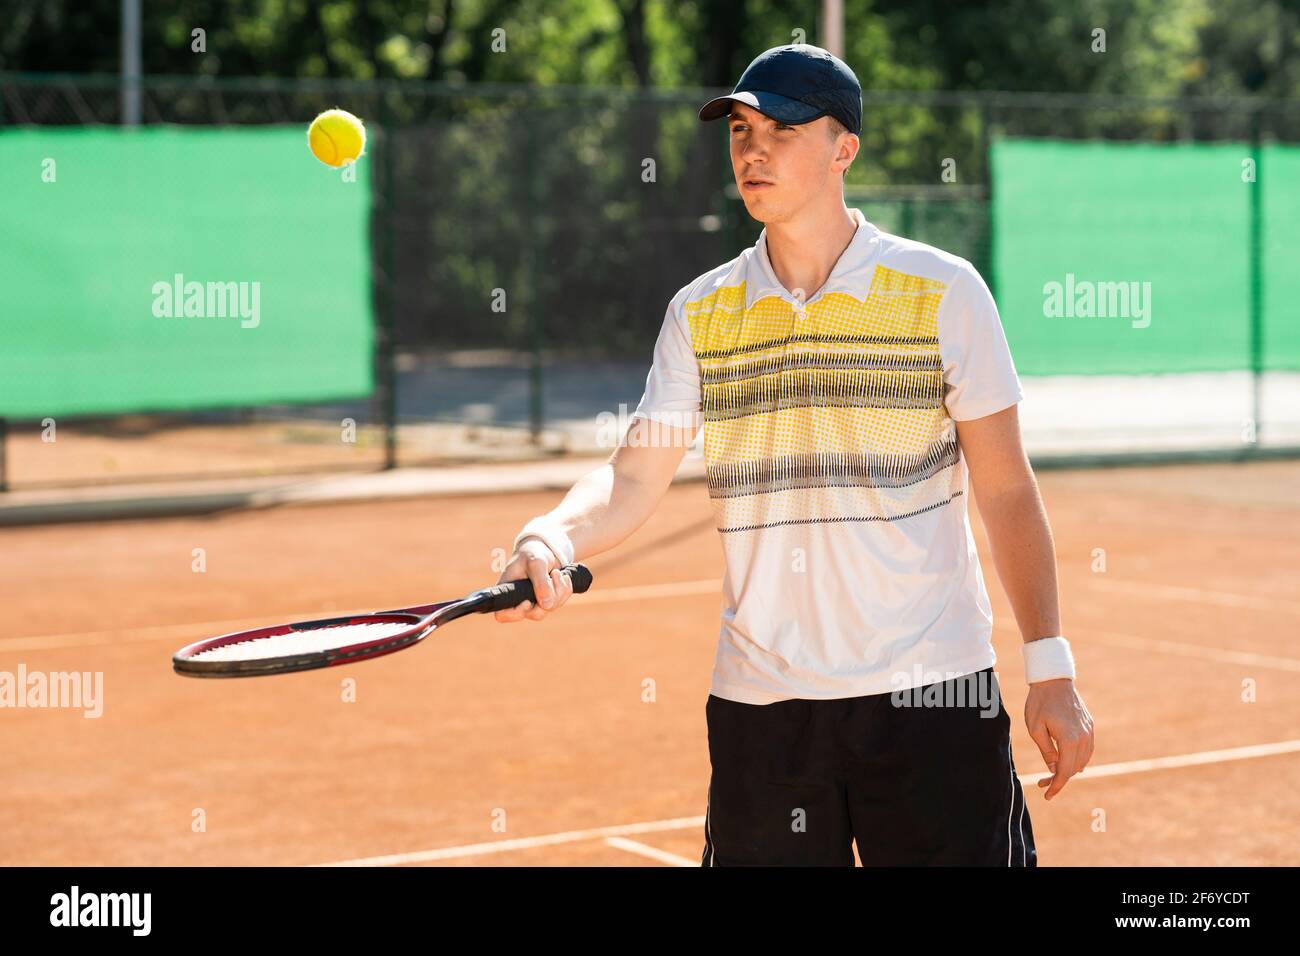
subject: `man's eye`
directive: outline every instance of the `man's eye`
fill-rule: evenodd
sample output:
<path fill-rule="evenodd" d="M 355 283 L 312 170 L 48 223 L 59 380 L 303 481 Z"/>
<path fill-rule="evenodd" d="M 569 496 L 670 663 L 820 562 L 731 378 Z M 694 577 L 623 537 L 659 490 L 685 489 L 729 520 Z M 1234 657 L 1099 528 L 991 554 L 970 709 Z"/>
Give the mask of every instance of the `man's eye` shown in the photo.
<path fill-rule="evenodd" d="M 778 129 L 788 130 L 793 128 L 792 126 L 785 124 L 777 124 L 776 127 Z"/>

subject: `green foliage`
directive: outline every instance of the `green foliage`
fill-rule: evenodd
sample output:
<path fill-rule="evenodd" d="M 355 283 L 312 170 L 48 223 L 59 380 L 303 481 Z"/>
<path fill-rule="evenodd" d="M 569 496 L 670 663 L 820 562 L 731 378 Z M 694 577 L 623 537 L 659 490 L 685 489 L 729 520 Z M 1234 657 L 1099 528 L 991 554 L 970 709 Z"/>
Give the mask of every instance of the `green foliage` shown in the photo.
<path fill-rule="evenodd" d="M 813 0 L 297 0 L 176 0 L 170 4 L 143 4 L 143 62 L 148 74 L 424 79 L 437 81 L 683 87 L 729 85 L 760 50 L 800 37 L 818 43 L 820 3 Z M 942 0 L 845 0 L 846 56 L 868 90 L 995 90 L 1160 95 L 1194 93 L 1296 95 L 1300 90 L 1300 11 L 1291 0 L 978 0 L 957 4 Z M 9 0 L 1 11 L 7 27 L 0 35 L 0 71 L 115 73 L 119 68 L 119 0 Z M 195 29 L 205 30 L 206 52 L 193 51 Z M 1105 30 L 1105 53 L 1095 50 L 1096 30 Z"/>

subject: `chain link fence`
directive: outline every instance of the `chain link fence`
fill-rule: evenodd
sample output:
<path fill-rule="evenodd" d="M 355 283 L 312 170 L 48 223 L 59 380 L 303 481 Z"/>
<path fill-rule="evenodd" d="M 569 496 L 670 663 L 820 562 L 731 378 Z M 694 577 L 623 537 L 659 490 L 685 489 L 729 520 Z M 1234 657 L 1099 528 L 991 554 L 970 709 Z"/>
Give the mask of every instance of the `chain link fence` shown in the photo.
<path fill-rule="evenodd" d="M 257 79 L 144 78 L 138 89 L 143 124 L 188 127 L 301 127 L 324 108 L 344 107 L 367 122 L 375 350 L 375 395 L 364 401 L 209 409 L 181 414 L 168 409 L 70 423 L 118 452 L 116 468 L 97 467 L 95 454 L 54 467 L 35 466 L 41 422 L 9 421 L 11 488 L 146 478 L 354 468 L 593 450 L 596 415 L 638 400 L 665 306 L 680 287 L 754 243 L 761 226 L 748 217 L 732 183 L 722 124 L 701 124 L 695 111 L 718 91 L 507 87 Z M 990 145 L 1004 139 L 1162 143 L 1293 143 L 1300 142 L 1300 104 L 1239 99 L 1187 101 L 1014 94 L 874 92 L 865 94 L 862 148 L 847 180 L 847 199 L 883 229 L 930 243 L 972 260 L 999 293 L 992 246 L 994 198 Z M 123 90 L 117 77 L 0 75 L 0 137 L 11 127 L 118 126 L 122 119 Z M 1226 420 L 1248 417 L 1262 429 L 1261 409 L 1282 409 L 1291 397 L 1289 381 L 1269 384 L 1257 362 L 1226 387 L 1247 403 Z M 1093 429 L 1096 449 L 1125 448 L 1160 452 L 1171 447 L 1133 420 Z M 1054 411 L 1026 427 L 1055 450 L 1089 450 L 1089 423 L 1053 423 Z M 357 423 L 362 439 L 341 449 L 335 433 L 343 420 Z M 1039 407 L 1058 409 L 1079 403 L 1062 393 Z M 304 175 L 327 175 L 308 156 L 303 138 Z M 1246 301 L 1239 321 L 1259 321 L 1259 306 Z M 222 450 L 205 449 L 201 436 L 224 434 Z M 131 454 L 153 434 L 158 454 Z M 1279 421 L 1274 436 L 1288 436 L 1289 421 Z M 1061 202 L 1077 199 L 1062 182 Z M 172 448 L 167 434 L 188 436 Z M 1181 425 L 1183 439 L 1201 426 Z M 1234 450 L 1258 452 L 1257 441 Z"/>

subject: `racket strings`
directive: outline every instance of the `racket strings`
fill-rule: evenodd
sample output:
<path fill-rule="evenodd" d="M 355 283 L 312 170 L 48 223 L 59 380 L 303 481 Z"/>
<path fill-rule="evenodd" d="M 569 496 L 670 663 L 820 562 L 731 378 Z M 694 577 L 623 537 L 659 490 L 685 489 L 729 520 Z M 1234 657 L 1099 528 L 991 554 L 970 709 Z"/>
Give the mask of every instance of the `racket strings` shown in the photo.
<path fill-rule="evenodd" d="M 192 656 L 192 660 L 208 662 L 262 660 L 291 657 L 303 654 L 327 652 L 397 636 L 411 630 L 411 621 L 381 621 L 330 625 L 253 638 L 200 651 Z"/>

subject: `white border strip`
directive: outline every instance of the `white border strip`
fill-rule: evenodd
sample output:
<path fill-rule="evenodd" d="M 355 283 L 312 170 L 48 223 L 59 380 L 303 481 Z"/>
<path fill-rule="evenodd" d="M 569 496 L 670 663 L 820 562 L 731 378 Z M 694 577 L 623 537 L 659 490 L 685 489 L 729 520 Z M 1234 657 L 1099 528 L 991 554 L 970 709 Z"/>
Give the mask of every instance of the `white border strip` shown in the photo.
<path fill-rule="evenodd" d="M 1270 611 L 1280 611 L 1300 614 L 1300 602 L 1260 595 L 1249 595 L 1198 588 L 1158 584 L 1127 580 L 1122 580 L 1096 575 L 1088 581 L 1088 587 L 1097 590 L 1131 594 L 1144 597 L 1161 598 L 1181 602 L 1191 601 L 1236 609 L 1246 608 Z"/>
<path fill-rule="evenodd" d="M 1300 659 L 1271 656 L 1241 651 L 1236 651 L 1184 642 L 1177 642 L 1092 629 L 1086 626 L 1072 628 L 1073 632 L 1085 636 L 1086 640 L 1078 643 L 1086 648 L 1088 640 L 1099 643 L 1235 664 L 1296 672 L 1300 672 Z"/>
<path fill-rule="evenodd" d="M 592 604 L 708 594 L 714 595 L 722 599 L 722 579 L 708 579 L 691 581 L 600 589 L 572 599 L 576 606 Z"/>
<path fill-rule="evenodd" d="M 195 635 L 223 633 L 266 623 L 274 618 L 273 614 L 258 618 L 202 622 L 35 636 L 0 638 L 0 652 L 73 648 L 191 637 Z M 1098 578 L 1087 583 L 1089 588 L 1180 601 L 1195 601 L 1219 606 L 1300 613 L 1300 602 L 1262 596 Z M 697 580 L 599 589 L 575 599 L 573 607 L 598 604 L 715 594 L 721 600 L 723 582 L 719 579 Z M 1115 643 L 1222 661 L 1300 671 L 1300 660 L 1224 650 L 1177 642 L 1153 640 L 1075 627 L 1078 632 L 1096 633 Z M 279 616 L 284 620 L 296 620 L 353 613 L 348 610 L 317 611 Z M 359 614 L 371 609 L 353 610 Z"/>
<path fill-rule="evenodd" d="M 698 861 L 693 861 L 684 857 L 635 841 L 620 837 L 608 837 L 603 841 L 606 845 L 655 860 L 670 866 L 681 867 L 698 867 L 702 864 Z"/>
<path fill-rule="evenodd" d="M 352 613 L 369 613 L 375 608 L 332 610 L 318 609 L 311 611 L 230 620 L 120 628 L 108 630 L 5 638 L 0 638 L 0 652 L 46 650 L 147 642 L 168 639 L 194 640 L 198 636 L 221 634 L 277 622 L 342 616 Z M 702 580 L 601 589 L 572 599 L 571 607 L 580 608 L 584 605 L 710 594 L 722 599 L 722 579 Z"/>
<path fill-rule="evenodd" d="M 1077 780 L 1196 766 L 1300 752 L 1300 739 L 1272 743 L 1132 761 L 1089 767 L 1071 779 Z M 1040 779 L 1050 778 L 1052 774 L 1045 772 L 1021 776 L 1022 783 L 1037 783 Z"/>
<path fill-rule="evenodd" d="M 557 833 L 527 838 L 521 838 L 393 855 L 357 859 L 335 863 L 320 864 L 322 866 L 350 866 L 357 867 L 392 866 L 482 855 L 627 835 L 697 828 L 703 827 L 704 817 L 700 816 L 647 822 Z"/>

